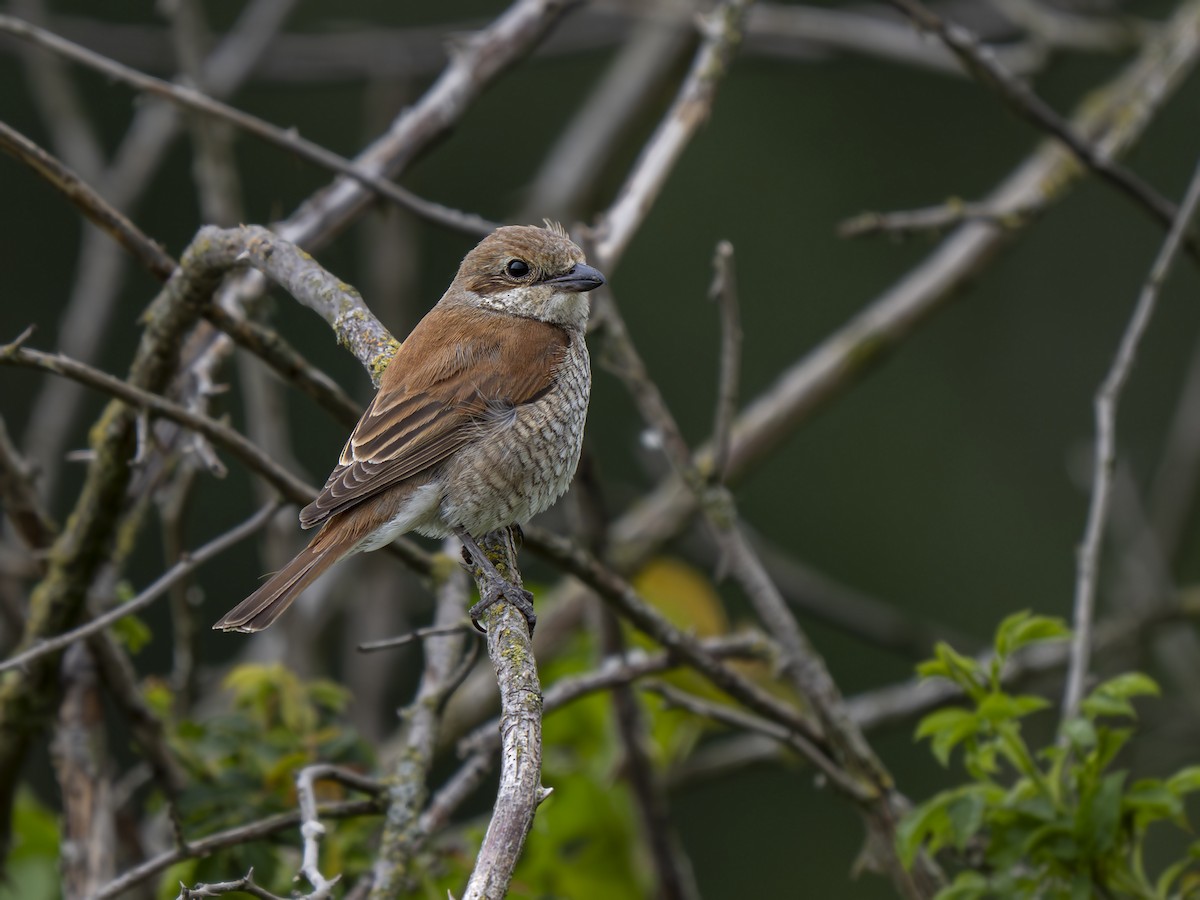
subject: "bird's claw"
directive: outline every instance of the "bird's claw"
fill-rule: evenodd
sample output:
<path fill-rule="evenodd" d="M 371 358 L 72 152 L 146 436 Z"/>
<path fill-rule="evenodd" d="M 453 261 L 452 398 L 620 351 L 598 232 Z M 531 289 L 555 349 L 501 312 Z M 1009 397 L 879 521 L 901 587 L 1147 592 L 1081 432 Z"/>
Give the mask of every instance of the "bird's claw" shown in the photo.
<path fill-rule="evenodd" d="M 536 617 L 533 606 L 534 595 L 529 591 L 519 588 L 504 580 L 499 581 L 489 580 L 481 600 L 468 611 L 473 625 L 481 632 L 486 632 L 479 621 L 485 611 L 496 603 L 502 600 L 510 604 L 525 617 L 531 638 L 536 624 Z"/>

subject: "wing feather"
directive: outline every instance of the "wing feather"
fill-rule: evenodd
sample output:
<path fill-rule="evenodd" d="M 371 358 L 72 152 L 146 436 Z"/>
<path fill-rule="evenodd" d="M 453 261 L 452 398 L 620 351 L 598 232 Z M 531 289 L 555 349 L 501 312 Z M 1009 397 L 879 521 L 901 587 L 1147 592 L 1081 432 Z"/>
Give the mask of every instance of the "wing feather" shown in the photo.
<path fill-rule="evenodd" d="M 439 306 L 421 321 L 401 347 L 385 372 L 383 383 L 345 445 L 338 463 L 315 501 L 301 511 L 301 524 L 308 529 L 406 480 L 430 471 L 480 434 L 478 427 L 495 409 L 511 409 L 537 400 L 549 390 L 569 344 L 569 335 L 558 326 L 471 307 Z"/>

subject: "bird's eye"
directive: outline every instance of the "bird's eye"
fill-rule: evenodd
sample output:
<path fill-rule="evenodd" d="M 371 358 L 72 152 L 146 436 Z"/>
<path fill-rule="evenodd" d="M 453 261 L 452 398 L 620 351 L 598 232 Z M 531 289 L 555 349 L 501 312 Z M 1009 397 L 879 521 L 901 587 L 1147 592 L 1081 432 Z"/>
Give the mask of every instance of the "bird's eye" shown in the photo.
<path fill-rule="evenodd" d="M 505 267 L 505 273 L 509 276 L 516 279 L 523 278 L 529 274 L 530 268 L 527 263 L 519 259 L 511 259 Z"/>

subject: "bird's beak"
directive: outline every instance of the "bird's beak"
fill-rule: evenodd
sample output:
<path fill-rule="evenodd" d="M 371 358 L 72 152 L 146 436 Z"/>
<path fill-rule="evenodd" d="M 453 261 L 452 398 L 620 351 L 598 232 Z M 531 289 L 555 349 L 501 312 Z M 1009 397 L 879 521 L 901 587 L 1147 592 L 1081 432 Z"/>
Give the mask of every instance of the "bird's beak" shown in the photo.
<path fill-rule="evenodd" d="M 548 279 L 544 283 L 553 285 L 560 290 L 570 292 L 588 292 L 605 284 L 606 280 L 598 269 L 579 262 L 568 273 Z"/>

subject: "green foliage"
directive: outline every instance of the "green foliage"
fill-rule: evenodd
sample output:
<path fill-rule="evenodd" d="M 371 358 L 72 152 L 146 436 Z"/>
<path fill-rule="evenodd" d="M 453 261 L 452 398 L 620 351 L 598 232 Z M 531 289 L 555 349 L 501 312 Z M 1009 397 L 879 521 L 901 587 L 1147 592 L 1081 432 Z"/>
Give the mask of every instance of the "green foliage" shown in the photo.
<path fill-rule="evenodd" d="M 231 711 L 199 721 L 171 718 L 172 697 L 164 684 L 153 684 L 146 696 L 171 725 L 171 742 L 191 778 L 178 803 L 186 835 L 199 836 L 240 825 L 268 814 L 296 809 L 294 779 L 299 769 L 314 762 L 328 762 L 368 771 L 374 765 L 368 748 L 340 717 L 349 697 L 344 689 L 325 680 L 304 681 L 280 664 L 254 665 L 233 668 L 223 683 L 231 698 Z M 226 880 L 254 868 L 256 883 L 287 895 L 299 861 L 297 834 L 286 832 L 273 841 L 253 843 L 218 853 L 203 860 L 190 860 L 166 872 L 160 883 L 160 897 L 176 897 L 179 883 Z M 350 879 L 370 865 L 370 835 L 377 823 L 369 821 L 338 822 L 322 841 L 322 863 L 331 871 L 345 872 Z M 343 799 L 345 791 L 339 785 L 321 783 L 318 798 L 327 801 Z"/>
<path fill-rule="evenodd" d="M 18 791 L 13 814 L 13 848 L 7 860 L 5 876 L 0 882 L 0 900 L 56 900 L 61 896 L 59 884 L 59 827 L 55 815 L 38 801 L 31 791 L 23 788 Z"/>
<path fill-rule="evenodd" d="M 919 724 L 915 737 L 929 739 L 932 752 L 944 767 L 958 749 L 970 781 L 940 793 L 908 813 L 896 833 L 899 853 L 908 866 L 922 848 L 932 853 L 953 849 L 963 867 L 938 900 L 978 900 L 985 897 L 1088 898 L 1096 897 L 1183 898 L 1200 896 L 1200 840 L 1191 845 L 1184 858 L 1165 868 L 1154 881 L 1146 870 L 1144 856 L 1150 827 L 1167 825 L 1190 831 L 1184 807 L 1185 796 L 1200 789 L 1200 767 L 1186 768 L 1170 778 L 1130 780 L 1128 772 L 1111 766 L 1134 731 L 1111 721 L 1137 719 L 1131 698 L 1159 693 L 1154 681 L 1141 673 L 1124 674 L 1100 684 L 1085 699 L 1079 716 L 1061 723 L 1058 742 L 1034 752 L 1022 735 L 1021 720 L 1051 705 L 1041 697 L 1009 694 L 1000 683 L 1001 672 L 1014 653 L 1033 642 L 1066 639 L 1070 633 L 1061 621 L 1020 612 L 1005 619 L 996 632 L 994 660 L 986 667 L 940 643 L 933 659 L 917 667 L 922 676 L 948 679 L 965 692 L 970 708 L 946 708 L 927 715 Z"/>

